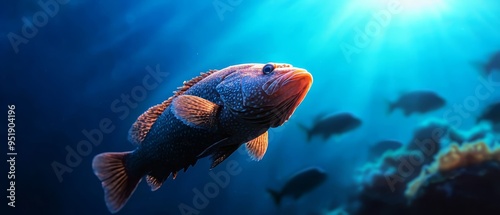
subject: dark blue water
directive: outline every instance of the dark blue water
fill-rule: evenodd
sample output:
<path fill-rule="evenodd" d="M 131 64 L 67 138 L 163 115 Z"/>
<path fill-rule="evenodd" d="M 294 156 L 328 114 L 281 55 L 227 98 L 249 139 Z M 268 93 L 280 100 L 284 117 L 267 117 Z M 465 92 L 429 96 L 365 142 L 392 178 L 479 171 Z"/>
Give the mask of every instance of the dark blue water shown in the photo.
<path fill-rule="evenodd" d="M 146 183 L 141 183 L 120 214 L 326 214 L 337 208 L 352 205 L 360 186 L 356 178 L 360 168 L 365 165 L 368 146 L 380 140 L 393 139 L 408 144 L 418 125 L 432 118 L 448 123 L 460 130 L 471 129 L 484 108 L 499 99 L 497 75 L 484 76 L 480 69 L 500 47 L 500 2 L 492 0 L 458 2 L 442 0 L 408 1 L 286 1 L 258 2 L 242 0 L 190 1 L 101 1 L 53 0 L 27 1 L 4 1 L 1 7 L 1 62 L 2 114 L 8 118 L 8 105 L 15 105 L 15 208 L 7 205 L 11 200 L 3 198 L 2 214 L 109 214 L 103 199 L 102 188 L 91 167 L 92 158 L 101 152 L 134 150 L 134 146 L 127 141 L 127 130 L 142 112 L 166 99 L 182 82 L 210 69 L 219 69 L 241 63 L 283 62 L 307 69 L 314 77 L 312 88 L 289 122 L 281 127 L 270 130 L 269 147 L 263 160 L 257 162 L 249 160 L 243 147 L 215 169 L 209 172 L 209 159 L 204 159 L 174 180 L 168 179 L 161 189 L 152 193 Z M 266 188 L 279 189 L 295 172 L 311 166 L 322 167 L 328 174 L 328 180 L 298 200 L 285 199 L 280 206 L 275 206 Z M 314 117 L 345 111 L 352 113 L 363 121 L 361 127 L 342 135 L 325 140 L 314 138 L 309 144 L 297 122 L 312 126 Z M 396 100 L 401 94 L 416 90 L 431 90 L 446 99 L 446 105 L 434 111 L 406 116 L 400 111 L 387 115 L 388 102 Z M 9 164 L 5 163 L 2 175 L 4 195 L 10 196 Z M 231 173 L 229 182 L 222 187 L 209 173 L 216 174 Z M 4 121 L 1 134 L 7 139 L 8 121 Z M 3 140 L 2 152 L 7 160 L 8 142 Z M 208 185 L 210 194 L 203 197 L 196 196 L 198 191 L 204 192 Z"/>

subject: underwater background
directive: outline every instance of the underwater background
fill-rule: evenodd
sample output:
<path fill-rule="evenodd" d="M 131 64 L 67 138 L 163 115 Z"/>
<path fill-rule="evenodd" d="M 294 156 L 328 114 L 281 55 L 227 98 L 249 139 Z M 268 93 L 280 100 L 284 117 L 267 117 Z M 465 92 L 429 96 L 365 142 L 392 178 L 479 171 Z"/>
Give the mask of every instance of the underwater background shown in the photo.
<path fill-rule="evenodd" d="M 2 111 L 6 118 L 9 105 L 15 105 L 15 208 L 7 204 L 12 200 L 5 198 L 1 214 L 109 214 L 104 201 L 102 188 L 92 169 L 92 158 L 101 152 L 134 150 L 135 146 L 127 141 L 128 129 L 141 113 L 171 96 L 173 91 L 185 81 L 211 69 L 221 69 L 235 64 L 279 62 L 306 69 L 314 76 L 314 82 L 308 94 L 289 121 L 282 126 L 269 131 L 269 148 L 260 162 L 250 160 L 243 146 L 215 169 L 209 171 L 210 159 L 203 159 L 186 172 L 180 172 L 175 180 L 168 179 L 160 189 L 152 193 L 146 183 L 141 183 L 126 205 L 118 214 L 422 214 L 472 202 L 469 208 L 494 210 L 500 207 L 493 203 L 500 201 L 500 188 L 495 185 L 479 194 L 473 193 L 476 189 L 453 192 L 454 185 L 444 185 L 435 189 L 448 189 L 442 205 L 428 205 L 426 201 L 440 202 L 433 194 L 432 181 L 422 188 L 420 197 L 405 196 L 409 182 L 416 178 L 426 166 L 431 167 L 452 148 L 449 131 L 484 131 L 477 140 L 483 144 L 462 153 L 468 156 L 464 165 L 451 165 L 455 169 L 467 169 L 453 174 L 456 179 L 462 172 L 481 172 L 472 184 L 487 184 L 485 177 L 498 181 L 500 156 L 494 123 L 476 123 L 476 119 L 500 99 L 500 77 L 495 74 L 500 60 L 491 57 L 500 50 L 500 2 L 495 0 L 470 1 L 428 0 L 282 1 L 217 0 L 213 1 L 140 1 L 21 0 L 2 2 L 0 34 L 4 36 L 1 42 Z M 327 176 L 326 180 L 297 199 L 285 197 L 279 205 L 275 203 L 267 189 L 279 190 L 295 173 L 310 167 L 322 168 Z M 312 127 L 316 118 L 347 111 L 362 121 L 360 126 L 329 138 L 313 137 L 310 142 L 301 126 Z M 419 90 L 431 91 L 443 98 L 447 103 L 431 111 L 406 115 L 400 109 L 388 114 L 390 104 L 406 93 Z M 400 168 L 407 151 L 420 149 L 411 146 L 418 135 L 433 136 L 433 126 L 440 128 L 438 137 L 431 140 L 437 148 L 432 154 L 421 153 L 421 162 Z M 382 154 L 369 161 L 370 146 L 384 140 L 396 140 L 404 145 L 400 150 Z M 226 171 L 229 163 L 238 165 L 238 171 L 230 175 L 228 185 L 212 187 L 216 182 L 211 175 Z M 439 177 L 437 184 L 454 180 L 436 170 L 428 178 Z M 403 176 L 394 190 L 390 190 L 391 174 Z M 203 202 L 198 196 L 208 185 L 214 189 Z M 7 161 L 2 185 L 9 189 L 9 165 Z M 155 86 L 145 89 L 143 81 L 146 76 L 154 77 Z M 489 63 L 497 66 L 485 74 L 482 67 Z M 8 121 L 4 121 L 2 134 L 7 139 Z M 111 127 L 107 133 L 101 129 L 103 123 Z M 3 141 L 2 153 L 8 150 L 7 141 Z M 461 195 L 475 197 L 465 202 Z M 82 147 L 81 141 L 93 142 Z M 497 164 L 482 164 L 497 160 Z"/>

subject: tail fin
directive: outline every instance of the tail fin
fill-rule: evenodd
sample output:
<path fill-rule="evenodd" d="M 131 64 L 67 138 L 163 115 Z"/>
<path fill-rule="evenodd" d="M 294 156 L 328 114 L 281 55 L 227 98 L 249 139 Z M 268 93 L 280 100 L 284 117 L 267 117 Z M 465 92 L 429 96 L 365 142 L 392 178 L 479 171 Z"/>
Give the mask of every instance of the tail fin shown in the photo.
<path fill-rule="evenodd" d="M 299 123 L 298 124 L 299 128 L 302 130 L 306 132 L 307 138 L 308 143 L 312 138 L 312 134 L 311 129 L 310 129 L 303 125 Z"/>
<path fill-rule="evenodd" d="M 102 183 L 101 183 L 104 190 L 106 205 L 111 213 L 116 213 L 124 206 L 136 188 L 142 177 L 140 176 L 132 176 L 127 171 L 124 165 L 126 158 L 132 152 L 122 152 L 120 153 L 103 153 L 94 157 L 92 164 L 93 169 L 95 174 Z"/>
<path fill-rule="evenodd" d="M 270 193 L 273 198 L 274 201 L 276 205 L 279 205 L 281 201 L 281 194 L 278 192 L 271 189 L 267 189 L 267 192 Z"/>

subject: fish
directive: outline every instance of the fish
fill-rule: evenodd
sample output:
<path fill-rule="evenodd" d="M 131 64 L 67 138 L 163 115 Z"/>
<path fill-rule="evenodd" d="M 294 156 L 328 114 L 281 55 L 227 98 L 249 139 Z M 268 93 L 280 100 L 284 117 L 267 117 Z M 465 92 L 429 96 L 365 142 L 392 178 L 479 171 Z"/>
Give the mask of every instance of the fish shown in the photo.
<path fill-rule="evenodd" d="M 495 71 L 500 71 L 500 51 L 496 51 L 498 52 L 493 53 L 487 62 L 473 62 L 472 64 L 478 68 L 479 68 L 481 72 L 485 75 L 488 75 Z"/>
<path fill-rule="evenodd" d="M 479 122 L 485 121 L 489 122 L 493 124 L 497 124 L 500 123 L 500 102 L 495 102 L 497 103 L 493 103 L 486 107 L 481 114 L 481 115 L 478 116 L 476 120 L 476 123 L 481 123 Z"/>
<path fill-rule="evenodd" d="M 468 142 L 468 138 L 464 133 L 459 131 L 455 129 L 449 129 L 448 136 L 448 140 L 449 138 L 450 142 L 460 144 Z"/>
<path fill-rule="evenodd" d="M 395 151 L 396 150 L 402 147 L 404 145 L 400 142 L 395 140 L 383 140 L 374 144 L 369 147 L 369 159 L 371 160 L 379 157 L 383 155 L 386 151 L 391 150 Z"/>
<path fill-rule="evenodd" d="M 307 70 L 283 63 L 251 63 L 230 66 L 220 70 L 211 70 L 183 83 L 172 96 L 160 104 L 151 107 L 136 119 L 129 131 L 129 141 L 137 145 L 136 150 L 124 152 L 107 152 L 96 155 L 93 160 L 92 167 L 104 190 L 104 197 L 107 208 L 112 213 L 118 212 L 126 203 L 144 176 L 152 191 L 158 190 L 170 175 L 174 180 L 180 170 L 186 171 L 190 166 L 194 166 L 199 159 L 210 156 L 212 162 L 210 168 L 214 168 L 226 159 L 244 143 L 250 156 L 255 160 L 262 160 L 268 145 L 268 130 L 282 125 L 287 122 L 308 92 L 314 79 Z"/>
<path fill-rule="evenodd" d="M 436 110 L 444 106 L 446 104 L 446 100 L 433 91 L 420 90 L 418 91 L 414 91 L 403 94 L 394 102 L 389 102 L 389 106 L 388 113 L 392 113 L 395 109 L 400 108 L 403 112 L 405 116 L 409 116 L 414 113 L 425 113 Z"/>
<path fill-rule="evenodd" d="M 324 117 L 320 115 L 316 117 L 311 128 L 309 128 L 299 123 L 298 125 L 302 130 L 306 132 L 307 136 L 307 141 L 311 141 L 312 137 L 317 135 L 323 137 L 323 140 L 327 140 L 333 135 L 337 136 L 345 133 L 355 129 L 362 125 L 362 121 L 353 114 L 346 112 L 339 113 Z"/>
<path fill-rule="evenodd" d="M 321 168 L 317 167 L 309 167 L 298 172 L 291 177 L 279 191 L 271 189 L 267 189 L 267 191 L 272 197 L 276 205 L 279 205 L 285 196 L 289 196 L 296 200 L 305 194 L 311 191 L 315 188 L 319 186 L 326 181 L 327 177 L 326 171 Z"/>
<path fill-rule="evenodd" d="M 490 130 L 482 127 L 476 127 L 471 130 L 467 132 L 458 130 L 454 128 L 450 129 L 449 130 L 448 134 L 448 138 L 450 142 L 459 144 L 460 145 L 464 143 L 469 143 L 478 141 L 483 140 L 487 137 Z"/>

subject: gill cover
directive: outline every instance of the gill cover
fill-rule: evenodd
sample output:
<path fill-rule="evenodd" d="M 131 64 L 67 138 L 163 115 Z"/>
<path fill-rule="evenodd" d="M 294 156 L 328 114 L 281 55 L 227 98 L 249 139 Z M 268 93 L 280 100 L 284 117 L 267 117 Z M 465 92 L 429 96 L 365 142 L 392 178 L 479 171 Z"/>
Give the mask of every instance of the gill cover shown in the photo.
<path fill-rule="evenodd" d="M 251 108 L 260 108 L 267 103 L 267 99 L 264 95 L 264 93 L 261 86 L 266 82 L 268 78 L 260 74 L 252 73 L 252 71 L 239 71 L 237 70 L 224 78 L 222 82 L 217 85 L 216 89 L 219 94 L 221 99 L 224 103 L 224 105 L 234 111 L 240 112 L 244 112 Z"/>
<path fill-rule="evenodd" d="M 224 106 L 228 107 L 232 110 L 239 111 L 243 111 L 244 107 L 244 99 L 242 93 L 242 73 L 237 70 L 230 74 L 225 77 L 216 87 L 216 91 L 219 93 L 220 97 L 224 104 Z"/>

